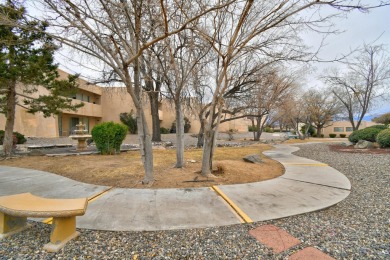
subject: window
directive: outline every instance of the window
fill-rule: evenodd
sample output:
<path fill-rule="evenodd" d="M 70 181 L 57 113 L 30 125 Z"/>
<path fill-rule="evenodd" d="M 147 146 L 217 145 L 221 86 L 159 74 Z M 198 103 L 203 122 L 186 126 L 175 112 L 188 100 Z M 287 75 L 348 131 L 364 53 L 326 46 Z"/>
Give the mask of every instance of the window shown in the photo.
<path fill-rule="evenodd" d="M 346 132 L 353 132 L 353 127 L 346 127 Z"/>
<path fill-rule="evenodd" d="M 334 127 L 334 132 L 344 132 L 344 127 Z"/>

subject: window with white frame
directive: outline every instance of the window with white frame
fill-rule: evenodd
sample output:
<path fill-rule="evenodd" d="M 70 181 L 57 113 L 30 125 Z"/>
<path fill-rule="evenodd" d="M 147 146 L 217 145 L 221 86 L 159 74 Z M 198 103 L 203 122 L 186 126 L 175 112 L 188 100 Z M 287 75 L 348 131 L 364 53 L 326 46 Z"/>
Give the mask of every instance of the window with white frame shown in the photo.
<path fill-rule="evenodd" d="M 344 127 L 334 127 L 334 132 L 344 132 Z"/>

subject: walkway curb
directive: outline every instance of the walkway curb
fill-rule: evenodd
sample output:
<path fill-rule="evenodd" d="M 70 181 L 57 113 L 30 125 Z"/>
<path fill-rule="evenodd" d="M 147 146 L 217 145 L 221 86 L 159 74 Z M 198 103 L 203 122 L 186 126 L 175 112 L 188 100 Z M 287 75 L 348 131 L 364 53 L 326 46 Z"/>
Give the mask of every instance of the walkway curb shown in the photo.
<path fill-rule="evenodd" d="M 86 215 L 77 218 L 77 227 L 98 230 L 127 231 L 184 229 L 231 225 L 241 223 L 235 214 L 227 204 L 217 193 L 208 188 L 180 189 L 126 189 L 114 188 L 89 204 Z M 291 154 L 299 148 L 288 145 L 276 145 L 274 149 L 263 153 L 269 157 L 280 162 L 286 169 L 285 174 L 278 178 L 262 182 L 233 185 L 221 185 L 216 187 L 234 204 L 240 209 L 248 221 L 260 221 L 280 218 L 318 210 L 331 206 L 345 199 L 350 193 L 351 185 L 348 179 L 342 174 L 334 169 L 319 162 L 299 157 Z M 64 198 L 89 197 L 108 189 L 109 187 L 80 183 L 61 176 L 45 172 L 27 169 L 0 166 L 0 196 L 26 192 L 31 192 L 36 195 L 51 198 Z"/>

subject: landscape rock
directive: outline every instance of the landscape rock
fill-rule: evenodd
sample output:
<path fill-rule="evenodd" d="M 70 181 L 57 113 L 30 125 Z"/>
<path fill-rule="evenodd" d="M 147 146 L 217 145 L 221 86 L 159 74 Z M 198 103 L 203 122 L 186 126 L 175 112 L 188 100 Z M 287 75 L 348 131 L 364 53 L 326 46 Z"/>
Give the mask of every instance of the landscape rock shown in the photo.
<path fill-rule="evenodd" d="M 256 163 L 262 163 L 262 161 L 260 157 L 260 155 L 256 154 L 251 154 L 253 155 L 248 155 L 243 158 L 243 159 L 245 162 Z"/>
<path fill-rule="evenodd" d="M 360 149 L 369 149 L 373 148 L 373 143 L 368 141 L 362 140 L 360 140 L 356 143 L 355 148 Z"/>
<path fill-rule="evenodd" d="M 347 141 L 349 142 L 344 142 L 339 145 L 346 147 L 349 147 L 354 145 L 354 143 Z"/>

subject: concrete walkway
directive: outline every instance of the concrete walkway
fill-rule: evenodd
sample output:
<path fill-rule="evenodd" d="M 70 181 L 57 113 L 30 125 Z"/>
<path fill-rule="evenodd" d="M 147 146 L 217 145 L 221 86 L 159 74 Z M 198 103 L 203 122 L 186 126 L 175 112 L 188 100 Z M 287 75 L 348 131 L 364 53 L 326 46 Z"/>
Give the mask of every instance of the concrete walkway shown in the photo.
<path fill-rule="evenodd" d="M 0 196 L 28 192 L 47 198 L 69 198 L 88 197 L 90 201 L 86 215 L 77 218 L 77 228 L 120 231 L 161 230 L 212 227 L 247 222 L 269 220 L 319 210 L 333 205 L 343 200 L 349 195 L 351 187 L 349 180 L 342 174 L 334 169 L 324 164 L 290 154 L 300 148 L 287 145 L 276 145 L 274 149 L 263 153 L 280 162 L 286 169 L 285 174 L 278 178 L 258 183 L 231 185 L 221 185 L 213 189 L 209 188 L 179 189 L 124 189 L 93 185 L 78 182 L 50 173 L 34 170 L 0 166 Z"/>

